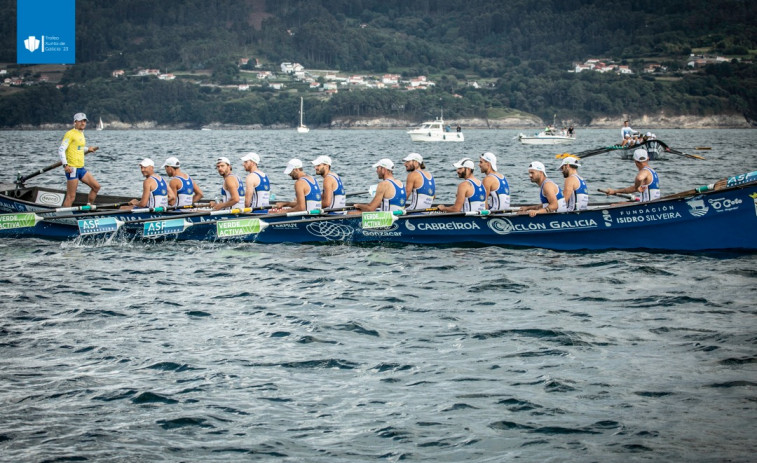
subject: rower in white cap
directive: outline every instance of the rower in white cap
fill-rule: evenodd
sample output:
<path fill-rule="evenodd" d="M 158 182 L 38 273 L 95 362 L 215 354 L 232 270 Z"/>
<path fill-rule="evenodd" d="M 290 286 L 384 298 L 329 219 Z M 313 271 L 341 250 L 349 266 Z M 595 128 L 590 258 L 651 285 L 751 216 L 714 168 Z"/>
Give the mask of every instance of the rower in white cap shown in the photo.
<path fill-rule="evenodd" d="M 245 182 L 245 207 L 249 207 L 256 209 L 267 208 L 270 204 L 270 181 L 268 176 L 257 167 L 261 161 L 260 156 L 254 152 L 250 152 L 242 156 L 243 166 L 248 173 Z"/>
<path fill-rule="evenodd" d="M 603 191 L 608 195 L 614 195 L 618 193 L 641 193 L 640 201 L 643 202 L 654 200 L 660 198 L 660 187 L 658 175 L 648 164 L 649 156 L 647 150 L 640 148 L 634 151 L 633 159 L 639 172 L 635 177 L 633 185 L 622 189 L 607 189 Z"/>
<path fill-rule="evenodd" d="M 240 209 L 244 208 L 245 190 L 244 185 L 238 175 L 234 174 L 229 159 L 225 157 L 218 157 L 216 164 L 217 172 L 223 177 L 224 181 L 221 190 L 221 200 L 220 204 L 213 201 L 209 202 L 214 210 L 227 209 L 229 208 Z"/>
<path fill-rule="evenodd" d="M 332 159 L 326 155 L 321 155 L 311 162 L 315 168 L 316 174 L 322 176 L 323 180 L 322 197 L 321 203 L 322 207 L 331 209 L 338 208 L 344 208 L 346 204 L 346 193 L 340 176 L 331 170 L 332 164 Z"/>
<path fill-rule="evenodd" d="M 167 186 L 176 194 L 176 201 L 169 201 L 169 205 L 180 207 L 188 206 L 198 202 L 203 197 L 203 193 L 201 189 L 188 174 L 181 171 L 179 158 L 171 156 L 164 161 L 163 167 L 170 178 Z"/>
<path fill-rule="evenodd" d="M 458 177 L 464 180 L 458 185 L 455 203 L 451 206 L 441 205 L 437 208 L 443 212 L 474 212 L 486 210 L 487 206 L 486 190 L 482 182 L 474 177 L 474 163 L 472 159 L 468 158 L 464 158 L 453 164 L 457 172 Z"/>
<path fill-rule="evenodd" d="M 563 195 L 566 201 L 567 211 L 582 210 L 588 209 L 589 195 L 587 186 L 583 178 L 578 175 L 577 168 L 581 166 L 579 159 L 573 156 L 570 156 L 563 159 L 560 169 L 565 179 L 563 190 Z"/>
<path fill-rule="evenodd" d="M 295 200 L 288 202 L 277 202 L 276 208 L 291 208 L 290 211 L 301 211 L 312 210 L 321 208 L 321 192 L 320 187 L 317 181 L 303 170 L 303 162 L 299 159 L 293 158 L 287 164 L 283 174 L 289 175 L 295 182 L 294 186 L 295 192 Z"/>
<path fill-rule="evenodd" d="M 122 209 L 143 208 L 167 208 L 170 202 L 174 202 L 176 198 L 173 190 L 169 188 L 165 180 L 159 175 L 154 172 L 155 163 L 150 159 L 145 157 L 139 164 L 140 169 L 142 174 L 145 178 L 143 182 L 143 191 L 140 200 L 132 199 L 129 206 L 122 207 Z"/>
<path fill-rule="evenodd" d="M 365 204 L 361 203 L 353 205 L 358 211 L 391 211 L 404 209 L 407 197 L 403 183 L 393 177 L 393 172 L 394 164 L 390 159 L 382 158 L 373 166 L 376 170 L 377 176 L 381 181 L 378 185 L 373 200 L 369 203 Z"/>
<path fill-rule="evenodd" d="M 528 167 L 529 178 L 531 182 L 537 184 L 540 188 L 540 204 L 531 206 L 524 206 L 520 208 L 520 213 L 527 213 L 532 217 L 539 214 L 554 212 L 566 212 L 567 208 L 562 191 L 556 183 L 548 178 L 544 164 L 538 161 L 532 161 Z"/>

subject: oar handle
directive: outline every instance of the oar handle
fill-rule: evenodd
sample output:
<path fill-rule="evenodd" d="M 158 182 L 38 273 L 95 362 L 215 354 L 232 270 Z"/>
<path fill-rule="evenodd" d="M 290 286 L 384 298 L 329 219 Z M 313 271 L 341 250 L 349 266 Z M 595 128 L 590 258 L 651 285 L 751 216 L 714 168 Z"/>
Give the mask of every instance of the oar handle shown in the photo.
<path fill-rule="evenodd" d="M 611 194 L 612 195 L 624 198 L 633 201 L 639 201 L 639 198 L 631 194 L 619 193 L 616 192 Z M 610 190 L 604 189 L 598 189 L 598 191 L 609 195 L 608 191 Z"/>
<path fill-rule="evenodd" d="M 32 173 L 22 177 L 20 176 L 16 179 L 15 184 L 20 185 L 24 184 L 28 180 L 36 176 L 56 168 L 61 166 L 63 162 L 59 161 L 46 167 L 40 169 Z"/>

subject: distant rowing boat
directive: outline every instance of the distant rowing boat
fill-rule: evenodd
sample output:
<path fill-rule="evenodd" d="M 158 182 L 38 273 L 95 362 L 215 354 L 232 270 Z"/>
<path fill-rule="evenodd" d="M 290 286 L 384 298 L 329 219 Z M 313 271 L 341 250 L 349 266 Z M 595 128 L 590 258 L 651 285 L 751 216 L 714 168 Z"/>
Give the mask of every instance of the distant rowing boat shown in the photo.
<path fill-rule="evenodd" d="M 82 213 L 81 220 L 74 217 L 55 219 L 62 214 L 52 212 L 51 202 L 64 192 L 39 188 L 5 188 L 0 191 L 0 211 L 8 213 L 0 216 L 0 237 L 32 237 L 52 239 L 73 239 L 89 232 L 119 234 L 131 239 L 156 239 L 218 241 L 229 240 L 262 243 L 422 244 L 427 245 L 536 247 L 561 250 L 650 249 L 672 251 L 736 250 L 757 252 L 757 240 L 753 232 L 757 225 L 757 171 L 723 180 L 715 184 L 668 196 L 652 202 L 603 205 L 587 211 L 545 214 L 533 217 L 506 212 L 492 213 L 434 213 L 395 215 L 391 213 L 364 213 L 360 215 L 331 215 L 318 210 L 293 214 L 232 214 L 224 211 L 213 216 L 208 213 L 150 212 L 133 214 L 125 211 Z M 102 197 L 101 201 L 119 201 L 114 197 Z"/>

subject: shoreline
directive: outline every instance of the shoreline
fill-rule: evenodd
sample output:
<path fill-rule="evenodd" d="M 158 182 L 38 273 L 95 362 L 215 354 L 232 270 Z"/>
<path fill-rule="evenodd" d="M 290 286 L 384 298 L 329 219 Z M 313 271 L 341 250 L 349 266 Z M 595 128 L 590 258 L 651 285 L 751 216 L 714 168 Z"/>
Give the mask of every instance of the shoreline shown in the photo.
<path fill-rule="evenodd" d="M 594 119 L 587 125 L 574 125 L 574 129 L 615 129 L 623 126 L 623 121 L 627 118 L 631 121 L 631 125 L 653 130 L 658 129 L 744 129 L 757 128 L 756 124 L 749 121 L 743 116 L 730 114 L 707 116 L 667 116 L 660 114 L 655 116 L 599 118 Z M 116 122 L 105 123 L 105 130 L 293 130 L 297 125 L 274 124 L 266 126 L 261 124 L 242 125 L 238 124 L 227 124 L 215 122 L 200 126 L 192 123 L 174 124 L 159 124 L 154 121 L 143 121 L 135 123 Z M 310 129 L 327 130 L 376 130 L 380 129 L 393 130 L 405 130 L 416 127 L 421 123 L 402 119 L 377 117 L 375 118 L 336 118 L 328 125 L 310 125 Z M 459 124 L 465 129 L 520 130 L 542 129 L 547 123 L 536 117 L 508 117 L 499 119 L 467 118 L 445 120 L 453 127 Z M 61 123 L 52 124 L 26 125 L 0 128 L 0 130 L 64 130 L 70 128 L 71 124 Z"/>

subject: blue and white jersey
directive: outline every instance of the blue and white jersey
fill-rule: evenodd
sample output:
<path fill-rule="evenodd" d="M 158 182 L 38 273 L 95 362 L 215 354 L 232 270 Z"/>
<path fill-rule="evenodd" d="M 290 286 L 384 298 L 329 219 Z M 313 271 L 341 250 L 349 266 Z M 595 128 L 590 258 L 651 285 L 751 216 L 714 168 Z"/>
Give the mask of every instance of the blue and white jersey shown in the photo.
<path fill-rule="evenodd" d="M 240 209 L 244 208 L 245 192 L 244 185 L 238 175 L 232 173 L 228 175 L 230 175 L 237 179 L 238 185 L 237 192 L 239 196 L 239 202 L 230 206 L 230 208 L 235 209 Z M 231 193 L 222 186 L 221 190 L 222 202 L 229 201 L 231 197 Z"/>
<path fill-rule="evenodd" d="M 544 186 L 548 183 L 554 184 L 557 188 L 557 197 L 558 207 L 557 211 L 551 211 L 554 212 L 567 212 L 567 206 L 563 194 L 562 190 L 556 183 L 549 179 L 546 179 L 543 183 L 540 190 L 540 200 L 544 208 L 549 208 L 549 202 L 543 192 Z"/>
<path fill-rule="evenodd" d="M 336 181 L 337 185 L 336 189 L 332 193 L 332 198 L 331 203 L 327 208 L 344 208 L 346 204 L 346 193 L 342 183 L 341 178 L 337 175 L 333 173 L 329 173 L 328 176 L 332 177 Z"/>
<path fill-rule="evenodd" d="M 634 132 L 632 128 L 630 127 L 625 127 L 621 128 L 621 139 L 625 139 L 627 135 L 628 137 L 632 136 Z"/>
<path fill-rule="evenodd" d="M 181 182 L 181 187 L 177 191 L 177 201 L 176 206 L 179 207 L 185 206 L 189 206 L 193 204 L 194 188 L 193 181 L 188 175 L 186 179 L 179 176 L 174 177 Z"/>
<path fill-rule="evenodd" d="M 424 172 L 419 170 L 419 172 L 423 180 L 423 184 L 412 191 L 407 206 L 409 210 L 424 209 L 431 208 L 435 194 L 435 181 L 432 175 L 429 173 L 427 178 Z"/>
<path fill-rule="evenodd" d="M 487 201 L 485 188 L 482 181 L 477 183 L 472 179 L 466 179 L 473 187 L 474 191 L 472 195 L 466 198 L 463 207 L 463 212 L 486 210 L 486 203 Z"/>
<path fill-rule="evenodd" d="M 149 208 L 154 208 L 159 207 L 168 208 L 168 188 L 166 183 L 164 179 L 158 176 L 150 176 L 156 182 L 157 186 L 155 189 L 150 192 L 150 194 L 147 206 Z"/>
<path fill-rule="evenodd" d="M 259 178 L 259 182 L 252 192 L 252 198 L 250 207 L 254 209 L 264 208 L 270 206 L 270 183 L 269 179 L 265 173 L 258 171 L 256 171 L 248 175 L 257 175 Z"/>
<path fill-rule="evenodd" d="M 640 201 L 645 202 L 657 199 L 661 196 L 658 174 L 653 169 L 648 166 L 645 166 L 644 169 L 648 170 L 652 175 L 653 178 L 651 183 L 647 187 L 644 191 L 641 192 L 641 196 Z"/>
<path fill-rule="evenodd" d="M 503 174 L 500 179 L 499 174 L 491 173 L 487 176 L 492 176 L 498 180 L 499 184 L 497 190 L 490 191 L 488 201 L 489 210 L 502 210 L 510 207 L 510 194 L 509 185 Z"/>
<path fill-rule="evenodd" d="M 588 208 L 589 196 L 587 185 L 584 180 L 578 174 L 572 174 L 571 176 L 576 178 L 579 182 L 579 186 L 566 201 L 567 211 L 585 210 Z"/>
<path fill-rule="evenodd" d="M 384 198 L 381 203 L 379 211 L 389 211 L 400 210 L 404 208 L 407 197 L 406 196 L 406 191 L 404 187 L 399 185 L 396 181 L 387 179 L 386 181 L 390 182 L 394 187 L 395 193 L 393 197 L 389 198 Z"/>
<path fill-rule="evenodd" d="M 322 197 L 320 188 L 317 182 L 313 178 L 313 181 L 308 180 L 308 177 L 305 176 L 300 178 L 305 181 L 310 187 L 310 191 L 306 194 L 305 198 L 306 204 L 306 210 L 321 209 L 321 201 Z"/>

